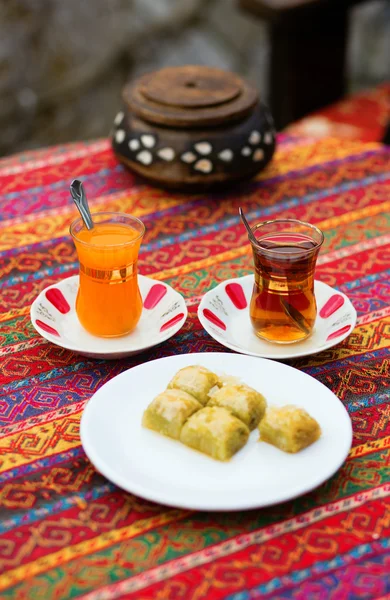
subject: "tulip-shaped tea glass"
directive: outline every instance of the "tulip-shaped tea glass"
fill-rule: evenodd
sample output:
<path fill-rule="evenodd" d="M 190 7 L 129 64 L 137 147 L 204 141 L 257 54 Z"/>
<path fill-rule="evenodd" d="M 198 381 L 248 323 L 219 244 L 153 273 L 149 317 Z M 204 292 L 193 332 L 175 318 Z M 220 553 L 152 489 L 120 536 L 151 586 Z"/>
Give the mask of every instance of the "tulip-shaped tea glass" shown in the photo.
<path fill-rule="evenodd" d="M 80 217 L 71 224 L 70 229 L 77 251 L 80 265 L 80 283 L 76 303 L 76 312 L 82 326 L 91 334 L 103 337 L 114 337 L 129 334 L 136 326 L 142 313 L 142 301 L 138 285 L 137 272 L 138 255 L 145 229 L 143 223 L 135 217 L 126 214 L 109 212 L 93 213 L 94 227 L 88 231 Z"/>
<path fill-rule="evenodd" d="M 251 242 L 254 261 L 255 275 L 254 286 L 250 306 L 250 317 L 252 325 L 257 336 L 270 342 L 285 343 L 293 343 L 305 339 L 312 333 L 317 313 L 316 301 L 314 293 L 314 274 L 317 257 L 324 238 L 322 232 L 311 224 L 291 219 L 279 219 L 259 224 L 251 228 L 257 243 Z"/>

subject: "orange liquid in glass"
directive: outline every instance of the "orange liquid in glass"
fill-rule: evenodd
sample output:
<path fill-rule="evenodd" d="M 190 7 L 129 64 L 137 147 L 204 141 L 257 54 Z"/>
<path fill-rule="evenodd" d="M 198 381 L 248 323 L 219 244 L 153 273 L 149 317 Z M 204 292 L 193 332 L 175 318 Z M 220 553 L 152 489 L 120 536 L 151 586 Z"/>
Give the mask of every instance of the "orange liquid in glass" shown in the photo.
<path fill-rule="evenodd" d="M 114 223 L 97 223 L 92 230 L 83 229 L 77 233 L 76 245 L 80 264 L 80 284 L 76 304 L 76 311 L 79 319 L 84 328 L 90 333 L 98 336 L 111 337 L 123 335 L 132 331 L 138 323 L 142 310 L 142 301 L 138 286 L 137 273 L 137 261 L 141 241 L 139 232 L 126 224 Z"/>

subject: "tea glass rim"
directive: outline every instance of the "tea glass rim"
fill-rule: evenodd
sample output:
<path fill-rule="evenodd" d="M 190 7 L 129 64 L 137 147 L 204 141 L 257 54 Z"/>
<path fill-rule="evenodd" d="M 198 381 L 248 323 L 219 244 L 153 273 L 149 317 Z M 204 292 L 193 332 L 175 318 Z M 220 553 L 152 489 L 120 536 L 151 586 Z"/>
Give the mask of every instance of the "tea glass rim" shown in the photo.
<path fill-rule="evenodd" d="M 135 244 L 137 242 L 144 236 L 146 229 L 145 224 L 139 218 L 134 216 L 127 213 L 120 212 L 114 211 L 100 211 L 92 213 L 91 211 L 92 218 L 98 216 L 106 215 L 107 216 L 114 216 L 125 217 L 140 224 L 142 229 L 137 237 L 129 241 L 120 243 L 108 244 L 104 245 L 104 248 L 117 248 Z M 79 222 L 84 222 L 81 216 L 73 220 L 69 227 L 70 234 L 75 241 L 80 244 L 90 247 L 97 247 L 102 248 L 102 246 L 89 242 L 80 239 L 74 231 L 74 229 Z"/>
<path fill-rule="evenodd" d="M 316 243 L 314 247 L 309 249 L 297 248 L 297 252 L 301 253 L 305 252 L 309 253 L 320 249 L 323 243 L 325 238 L 323 233 L 317 226 L 312 224 L 308 222 L 297 219 L 285 218 L 280 219 L 273 219 L 261 222 L 252 227 L 251 228 L 253 234 L 255 237 L 255 232 L 263 226 L 272 224 L 277 223 L 292 223 L 305 226 L 317 232 L 320 237 L 320 241 L 313 240 L 313 243 Z M 281 253 L 277 248 L 263 248 L 260 243 L 260 239 L 255 245 L 252 241 L 251 246 L 255 246 L 265 252 L 274 253 Z"/>

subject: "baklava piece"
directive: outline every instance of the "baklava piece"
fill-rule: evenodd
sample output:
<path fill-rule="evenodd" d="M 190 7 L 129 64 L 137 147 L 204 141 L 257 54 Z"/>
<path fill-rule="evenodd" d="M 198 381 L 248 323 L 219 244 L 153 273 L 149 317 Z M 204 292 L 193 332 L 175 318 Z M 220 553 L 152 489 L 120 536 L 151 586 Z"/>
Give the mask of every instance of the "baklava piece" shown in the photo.
<path fill-rule="evenodd" d="M 204 407 L 190 417 L 183 426 L 180 437 L 180 441 L 186 445 L 210 456 L 215 459 L 222 461 L 228 460 L 245 445 L 249 437 L 249 430 L 245 424 L 231 414 L 229 410 L 219 407 Z"/>
<path fill-rule="evenodd" d="M 292 405 L 288 405 L 283 407 L 271 407 L 267 409 L 265 415 L 259 424 L 260 440 L 269 443 L 286 452 L 291 453 L 296 453 L 317 441 L 321 434 L 321 429 L 317 421 L 308 414 L 304 409 Z"/>
<path fill-rule="evenodd" d="M 198 400 L 203 406 L 207 403 L 209 398 L 208 395 L 211 389 L 215 386 L 219 386 L 220 384 L 218 376 L 202 366 L 188 366 L 178 371 L 167 386 L 169 388 L 182 390 L 190 394 Z"/>
<path fill-rule="evenodd" d="M 192 396 L 181 390 L 172 389 L 165 391 L 154 398 L 143 414 L 142 425 L 159 433 L 174 439 L 179 439 L 182 428 L 186 420 L 197 411 L 202 408 L 201 404 Z"/>
<path fill-rule="evenodd" d="M 231 413 L 245 423 L 251 432 L 258 426 L 265 413 L 267 405 L 265 398 L 260 393 L 246 385 L 240 384 L 236 385 L 226 385 L 215 391 L 211 396 L 208 406 L 216 406 L 223 407 L 231 411 Z"/>

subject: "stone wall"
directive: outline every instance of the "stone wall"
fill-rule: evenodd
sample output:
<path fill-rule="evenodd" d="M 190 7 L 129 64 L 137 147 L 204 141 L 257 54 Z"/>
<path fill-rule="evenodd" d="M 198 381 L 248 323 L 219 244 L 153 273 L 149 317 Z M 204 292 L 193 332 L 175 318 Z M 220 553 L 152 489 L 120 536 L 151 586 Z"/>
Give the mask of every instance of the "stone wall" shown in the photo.
<path fill-rule="evenodd" d="M 57 143 L 107 135 L 113 118 L 120 104 L 120 91 L 125 81 L 143 72 L 163 66 L 190 63 L 208 64 L 236 71 L 252 79 L 265 99 L 267 95 L 268 42 L 266 25 L 239 11 L 234 0 L 7 0 L 0 3 L 0 154 Z M 352 17 L 349 64 L 350 87 L 356 89 L 372 85 L 390 77 L 390 4 L 384 0 L 377 0 L 354 10 Z"/>

